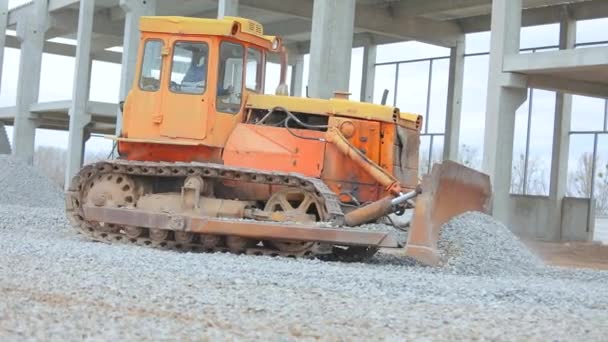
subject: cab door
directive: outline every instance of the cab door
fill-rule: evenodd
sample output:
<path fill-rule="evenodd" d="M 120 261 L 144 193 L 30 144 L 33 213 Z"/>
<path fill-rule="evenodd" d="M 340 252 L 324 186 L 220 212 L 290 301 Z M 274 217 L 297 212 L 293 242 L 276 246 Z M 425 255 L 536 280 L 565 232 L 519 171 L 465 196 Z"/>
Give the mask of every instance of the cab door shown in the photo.
<path fill-rule="evenodd" d="M 209 62 L 211 41 L 204 38 L 179 38 L 170 39 L 171 47 L 167 62 L 168 71 L 167 84 L 163 85 L 164 89 L 162 101 L 161 135 L 170 138 L 179 138 L 203 140 L 207 137 L 209 100 L 208 96 L 211 92 L 209 88 Z"/>

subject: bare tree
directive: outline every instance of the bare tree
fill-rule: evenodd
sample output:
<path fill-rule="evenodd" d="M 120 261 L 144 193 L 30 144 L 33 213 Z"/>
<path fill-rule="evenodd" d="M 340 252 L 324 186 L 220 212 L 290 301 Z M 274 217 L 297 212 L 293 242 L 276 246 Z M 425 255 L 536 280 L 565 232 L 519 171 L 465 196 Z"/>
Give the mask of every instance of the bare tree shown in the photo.
<path fill-rule="evenodd" d="M 593 172 L 593 153 L 586 152 L 579 157 L 576 170 L 570 173 L 568 179 L 568 196 L 591 198 L 592 182 L 594 181 Z M 595 159 L 596 169 L 595 185 L 594 196 L 596 209 L 596 213 L 601 214 L 608 214 L 608 164 L 602 162 L 597 155 Z"/>
<path fill-rule="evenodd" d="M 546 170 L 543 166 L 542 160 L 538 156 L 528 158 L 527 169 L 526 166 L 525 154 L 520 153 L 518 157 L 513 161 L 511 183 L 511 192 L 517 194 L 542 195 L 548 195 L 548 187 L 546 174 Z"/>
<path fill-rule="evenodd" d="M 568 185 L 568 195 L 573 196 L 577 196 L 589 198 L 591 194 L 591 190 L 593 157 L 592 153 L 584 153 L 578 158 L 577 168 L 574 172 L 570 173 Z"/>
<path fill-rule="evenodd" d="M 475 147 L 464 144 L 461 144 L 459 151 L 459 162 L 464 165 L 476 169 L 480 169 L 481 165 L 481 161 L 479 157 L 479 150 Z"/>

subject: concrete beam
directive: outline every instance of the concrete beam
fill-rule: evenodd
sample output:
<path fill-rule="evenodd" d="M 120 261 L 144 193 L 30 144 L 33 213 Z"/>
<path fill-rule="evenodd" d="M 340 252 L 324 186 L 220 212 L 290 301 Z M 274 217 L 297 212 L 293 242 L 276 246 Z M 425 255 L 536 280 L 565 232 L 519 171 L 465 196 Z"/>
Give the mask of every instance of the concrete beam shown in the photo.
<path fill-rule="evenodd" d="M 79 0 L 49 0 L 48 8 L 49 12 L 53 12 L 69 7 L 73 6 L 79 3 L 81 1 Z"/>
<path fill-rule="evenodd" d="M 461 115 L 464 78 L 465 52 L 465 37 L 463 35 L 456 47 L 451 48 L 448 84 L 448 95 L 446 112 L 445 133 L 443 159 L 446 160 L 458 161 L 460 142 L 459 135 L 460 137 Z"/>
<path fill-rule="evenodd" d="M 91 123 L 91 116 L 87 113 L 91 76 L 91 70 L 92 60 L 90 56 L 91 50 L 91 41 L 93 30 L 93 25 L 95 10 L 95 0 L 81 0 L 79 4 L 79 14 L 77 43 L 75 62 L 75 68 L 72 97 L 72 103 L 69 112 L 69 127 L 67 164 L 65 174 L 65 182 L 66 190 L 70 183 L 71 179 L 78 171 L 82 165 L 84 156 L 85 144 L 87 137 L 86 127 Z"/>
<path fill-rule="evenodd" d="M 315 0 L 313 19 L 309 74 L 309 93 L 311 97 L 327 99 L 333 97 L 334 91 L 348 91 L 349 85 L 350 64 L 352 52 L 353 26 L 356 2 L 355 0 L 328 1 L 322 0 Z"/>
<path fill-rule="evenodd" d="M 404 40 L 415 40 L 447 47 L 455 46 L 456 40 L 462 32 L 459 26 L 454 23 L 431 20 L 426 18 L 412 16 L 408 14 L 407 8 L 399 7 L 392 7 L 388 9 L 375 5 L 356 4 L 355 27 L 360 30 L 395 37 Z M 313 0 L 285 0 L 281 1 L 265 0 L 240 0 L 240 4 L 268 11 L 286 14 L 306 19 L 311 19 L 313 10 Z"/>
<path fill-rule="evenodd" d="M 220 20 L 226 16 L 231 16 L 235 17 L 238 16 L 238 12 L 239 0 L 219 0 L 218 3 L 218 11 L 217 16 Z"/>
<path fill-rule="evenodd" d="M 388 10 L 380 8 L 379 6 L 358 4 L 356 13 L 355 26 L 368 32 L 392 36 L 408 40 L 415 40 L 431 44 L 447 47 L 455 47 L 462 32 L 461 28 L 456 24 L 451 22 L 438 21 L 411 15 L 407 7 L 400 5 L 390 6 Z"/>
<path fill-rule="evenodd" d="M 31 104 L 38 102 L 42 57 L 47 26 L 48 10 L 46 0 L 35 0 L 33 6 L 29 7 L 31 11 L 29 15 L 21 17 L 17 28 L 17 35 L 21 42 L 21 49 L 17 90 L 16 113 L 14 121 L 13 138 L 13 155 L 24 160 L 27 164 L 33 164 L 35 141 L 35 133 L 37 126 L 36 120 L 31 116 L 30 109 Z"/>
<path fill-rule="evenodd" d="M 57 55 L 69 57 L 74 57 L 76 53 L 76 46 L 72 45 L 45 41 L 44 44 L 44 53 L 52 54 Z M 117 52 L 109 51 L 99 51 L 91 54 L 92 58 L 96 60 L 118 64 L 120 64 L 122 59 L 122 54 Z M 6 47 L 20 49 L 21 44 L 18 38 L 13 36 L 6 36 Z"/>
<path fill-rule="evenodd" d="M 58 32 L 56 36 L 60 35 L 63 36 L 77 31 L 79 15 L 79 11 L 76 9 L 66 9 L 59 12 L 50 13 L 49 19 L 49 28 L 57 31 Z M 114 21 L 110 14 L 110 11 L 104 11 L 100 10 L 95 12 L 95 22 L 93 28 L 93 32 L 104 35 L 120 37 L 124 34 L 124 24 L 123 20 Z M 51 35 L 47 34 L 47 38 L 51 38 Z"/>
<path fill-rule="evenodd" d="M 101 35 L 97 35 L 92 38 L 92 44 L 91 42 L 92 48 L 91 46 L 93 52 L 97 52 L 106 50 L 106 49 L 118 46 L 122 46 L 123 42 L 122 37 L 115 36 Z"/>
<path fill-rule="evenodd" d="M 12 28 L 16 27 L 17 23 L 21 17 L 26 16 L 32 11 L 33 3 L 29 3 L 12 9 L 8 11 L 7 26 L 7 27 Z"/>
<path fill-rule="evenodd" d="M 515 117 L 515 113 L 527 97 L 527 89 L 506 87 L 504 83 L 503 64 L 505 55 L 518 53 L 520 41 L 520 32 L 522 5 L 521 0 L 494 0 L 492 4 L 492 31 L 486 112 L 483 163 L 483 171 L 490 175 L 492 181 L 494 194 L 493 203 L 493 215 L 504 223 L 508 223 L 511 211 L 510 194 L 511 175 Z"/>
<path fill-rule="evenodd" d="M 577 80 L 546 75 L 528 75 L 528 87 L 554 91 L 561 91 L 570 94 L 602 98 L 603 99 L 608 98 L 608 84 L 602 84 Z"/>
<path fill-rule="evenodd" d="M 0 107 L 0 120 L 3 124 L 12 125 L 14 120 L 16 110 L 16 106 L 11 106 L 7 107 Z"/>
<path fill-rule="evenodd" d="M 425 0 L 401 0 L 399 5 L 408 9 L 411 15 L 448 18 L 460 18 L 468 16 L 473 16 L 483 14 L 489 14 L 492 6 L 491 0 L 435 0 L 431 1 Z M 561 5 L 588 1 L 590 0 L 524 0 L 522 5 L 524 9 Z"/>
<path fill-rule="evenodd" d="M 363 55 L 362 71 L 361 90 L 360 101 L 363 102 L 373 103 L 374 92 L 375 76 L 375 69 L 377 46 L 372 44 L 364 46 Z"/>
<path fill-rule="evenodd" d="M 608 65 L 608 47 L 591 47 L 583 49 L 572 49 L 556 51 L 538 52 L 531 54 L 512 54 L 505 56 L 504 67 L 504 72 L 514 72 L 527 74 L 532 73 L 559 71 L 563 69 L 574 68 L 580 68 L 604 66 Z"/>
<path fill-rule="evenodd" d="M 363 47 L 370 44 L 370 34 L 366 32 L 359 33 L 354 33 L 353 38 L 352 48 Z M 289 50 L 297 50 L 299 54 L 305 54 L 310 53 L 310 48 L 311 46 L 310 41 L 299 41 L 301 42 L 287 43 L 286 46 Z M 374 40 L 374 44 L 378 45 L 394 43 L 399 42 L 403 41 L 397 38 L 384 36 L 385 37 L 376 37 Z"/>
<path fill-rule="evenodd" d="M 553 6 L 551 7 L 545 7 L 531 8 L 523 11 L 522 18 L 522 27 L 532 26 L 556 23 L 561 22 L 561 14 L 563 6 Z M 583 20 L 603 18 L 608 17 L 608 7 L 601 1 L 583 1 L 585 2 L 574 3 L 569 5 L 565 5 L 568 9 L 572 18 L 576 20 Z M 489 31 L 491 26 L 491 15 L 483 15 L 466 17 L 456 21 L 465 33 L 469 33 Z"/>
<path fill-rule="evenodd" d="M 310 20 L 303 19 L 299 18 L 294 18 L 270 23 L 264 25 L 264 33 L 270 35 L 277 35 L 281 36 L 285 40 L 292 36 L 296 35 L 300 35 L 304 33 L 310 33 L 312 28 L 312 24 Z"/>
<path fill-rule="evenodd" d="M 126 12 L 124 31 L 124 38 L 122 60 L 121 78 L 118 102 L 124 101 L 134 81 L 136 70 L 138 45 L 140 40 L 139 24 L 139 20 L 141 16 L 155 15 L 156 11 L 156 0 L 148 0 L 143 2 L 135 0 L 120 0 L 120 6 Z M 122 113 L 117 113 L 116 131 L 116 135 L 120 135 L 122 128 Z"/>

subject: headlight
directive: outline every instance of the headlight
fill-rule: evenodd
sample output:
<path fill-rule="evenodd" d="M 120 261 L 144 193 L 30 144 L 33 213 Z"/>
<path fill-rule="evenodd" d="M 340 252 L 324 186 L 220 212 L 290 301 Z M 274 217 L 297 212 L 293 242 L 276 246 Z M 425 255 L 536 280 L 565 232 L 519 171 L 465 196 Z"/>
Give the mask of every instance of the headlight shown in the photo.
<path fill-rule="evenodd" d="M 272 49 L 275 50 L 277 50 L 279 47 L 279 39 L 277 38 L 276 37 L 273 41 L 272 45 Z"/>

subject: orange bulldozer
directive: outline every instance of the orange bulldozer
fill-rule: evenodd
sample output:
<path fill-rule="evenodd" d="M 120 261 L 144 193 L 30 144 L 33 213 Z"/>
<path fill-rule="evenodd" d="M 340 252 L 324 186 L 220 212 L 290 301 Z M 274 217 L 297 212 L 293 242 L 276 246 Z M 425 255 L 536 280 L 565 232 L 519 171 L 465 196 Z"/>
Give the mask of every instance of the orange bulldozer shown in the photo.
<path fill-rule="evenodd" d="M 77 230 L 94 240 L 115 243 L 126 243 L 189 251 L 223 251 L 258 255 L 335 258 L 341 260 L 363 260 L 374 255 L 379 248 L 401 248 L 405 254 L 424 264 L 435 265 L 440 261 L 437 245 L 441 226 L 451 218 L 467 211 L 488 212 L 491 190 L 488 176 L 449 161 L 434 165 L 431 172 L 420 181 L 418 174 L 418 153 L 422 118 L 418 115 L 400 112 L 397 108 L 350 101 L 342 93 L 329 100 L 286 96 L 287 55 L 279 37 L 264 35 L 261 24 L 244 18 L 228 17 L 219 20 L 177 17 L 143 17 L 140 22 L 141 40 L 134 83 L 123 105 L 122 133 L 114 138 L 120 158 L 87 165 L 74 177 L 66 194 L 67 215 Z M 275 95 L 264 95 L 266 61 L 278 57 L 281 62 L 281 80 Z M 379 225 L 370 225 L 389 215 L 402 215 L 412 208 L 413 212 L 406 237 L 395 229 L 378 229 Z"/>

